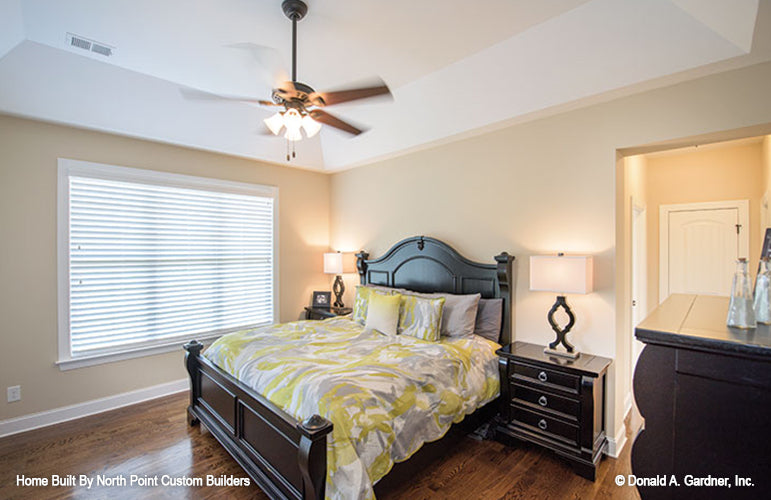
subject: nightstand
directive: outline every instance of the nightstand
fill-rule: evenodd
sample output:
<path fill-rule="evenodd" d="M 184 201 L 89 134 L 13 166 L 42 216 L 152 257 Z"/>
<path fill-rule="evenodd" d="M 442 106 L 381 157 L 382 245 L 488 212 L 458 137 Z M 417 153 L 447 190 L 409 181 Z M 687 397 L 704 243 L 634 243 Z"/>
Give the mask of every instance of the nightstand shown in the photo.
<path fill-rule="evenodd" d="M 352 312 L 352 308 L 347 307 L 339 308 L 332 307 L 328 308 L 321 308 L 319 307 L 305 306 L 305 317 L 309 320 L 321 320 L 348 314 Z"/>
<path fill-rule="evenodd" d="M 596 477 L 596 467 L 607 444 L 605 420 L 606 371 L 612 360 L 584 353 L 575 360 L 546 355 L 543 351 L 544 347 L 523 342 L 516 342 L 498 349 L 501 388 L 499 413 L 495 437 L 509 445 L 513 438 L 531 442 L 551 450 L 570 461 L 578 474 L 593 481 Z"/>

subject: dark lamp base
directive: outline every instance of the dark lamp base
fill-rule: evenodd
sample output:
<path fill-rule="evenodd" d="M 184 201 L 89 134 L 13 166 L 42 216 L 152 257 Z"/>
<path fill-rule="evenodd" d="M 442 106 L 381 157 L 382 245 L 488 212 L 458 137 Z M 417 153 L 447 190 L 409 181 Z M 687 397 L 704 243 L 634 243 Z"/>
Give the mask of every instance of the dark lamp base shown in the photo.
<path fill-rule="evenodd" d="M 341 275 L 337 275 L 334 282 L 333 287 L 333 291 L 335 295 L 335 301 L 333 305 L 337 308 L 343 308 L 344 306 L 342 299 L 342 296 L 345 290 L 345 287 Z"/>
<path fill-rule="evenodd" d="M 556 339 L 543 351 L 547 354 L 573 359 L 576 359 L 580 354 L 574 350 L 574 346 L 568 342 L 566 336 L 575 323 L 575 317 L 572 311 L 567 304 L 565 296 L 558 296 L 554 304 L 547 315 L 548 322 L 556 334 Z M 560 307 L 564 310 L 568 317 L 568 322 L 564 327 L 560 327 L 555 320 L 554 315 Z M 565 351 L 555 350 L 560 344 L 564 345 Z"/>
<path fill-rule="evenodd" d="M 576 359 L 580 356 L 580 352 L 574 351 L 575 352 L 570 352 L 559 350 L 553 349 L 546 347 L 543 352 L 548 355 L 561 357 L 569 359 Z"/>

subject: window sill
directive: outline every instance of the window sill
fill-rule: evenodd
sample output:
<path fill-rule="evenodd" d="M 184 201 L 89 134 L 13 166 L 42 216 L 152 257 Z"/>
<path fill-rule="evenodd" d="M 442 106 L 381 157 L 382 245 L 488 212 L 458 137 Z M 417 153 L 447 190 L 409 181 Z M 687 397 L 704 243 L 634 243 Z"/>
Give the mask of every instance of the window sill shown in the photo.
<path fill-rule="evenodd" d="M 60 359 L 55 363 L 61 371 L 66 371 L 91 366 L 160 354 L 176 351 L 183 353 L 182 345 L 187 340 L 180 340 L 158 345 L 137 348 L 127 351 L 98 354 L 68 359 Z M 195 338 L 200 342 L 204 343 L 206 347 L 214 340 L 222 336 L 222 332 L 217 334 Z"/>

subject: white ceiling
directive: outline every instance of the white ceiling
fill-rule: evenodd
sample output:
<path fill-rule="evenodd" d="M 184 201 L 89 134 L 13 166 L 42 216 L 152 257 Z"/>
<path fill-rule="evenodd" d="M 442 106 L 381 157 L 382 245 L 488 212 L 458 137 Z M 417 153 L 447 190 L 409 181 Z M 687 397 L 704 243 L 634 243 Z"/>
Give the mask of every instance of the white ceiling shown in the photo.
<path fill-rule="evenodd" d="M 341 87 L 378 75 L 390 85 L 395 100 L 333 106 L 328 111 L 372 129 L 354 139 L 326 126 L 318 137 L 298 143 L 294 166 L 337 171 L 570 107 L 771 59 L 771 0 L 309 0 L 309 14 L 298 26 L 298 79 L 321 91 Z M 278 0 L 0 0 L 0 112 L 13 114 L 285 164 L 285 140 L 262 134 L 261 119 L 271 113 L 248 103 L 186 100 L 179 91 L 184 86 L 222 94 L 269 99 L 272 76 L 270 68 L 261 67 L 249 52 L 227 46 L 246 41 L 277 49 L 274 62 L 287 69 L 290 63 L 291 23 L 284 17 Z M 69 32 L 116 47 L 110 58 L 69 47 L 65 39 Z"/>

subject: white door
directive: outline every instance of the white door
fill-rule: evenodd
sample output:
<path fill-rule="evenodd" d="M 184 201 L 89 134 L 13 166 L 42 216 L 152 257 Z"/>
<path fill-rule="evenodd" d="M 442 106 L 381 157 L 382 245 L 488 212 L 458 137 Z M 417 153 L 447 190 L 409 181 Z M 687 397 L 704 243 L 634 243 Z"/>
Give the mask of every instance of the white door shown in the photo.
<path fill-rule="evenodd" d="M 748 257 L 749 240 L 748 201 L 727 202 L 661 206 L 660 299 L 662 303 L 671 293 L 692 293 L 729 296 L 736 259 L 740 257 Z"/>
<path fill-rule="evenodd" d="M 647 291 L 647 231 L 646 218 L 648 213 L 644 207 L 638 207 L 633 204 L 632 219 L 632 373 L 644 345 L 634 337 L 634 328 L 646 317 L 648 312 L 646 299 Z"/>

